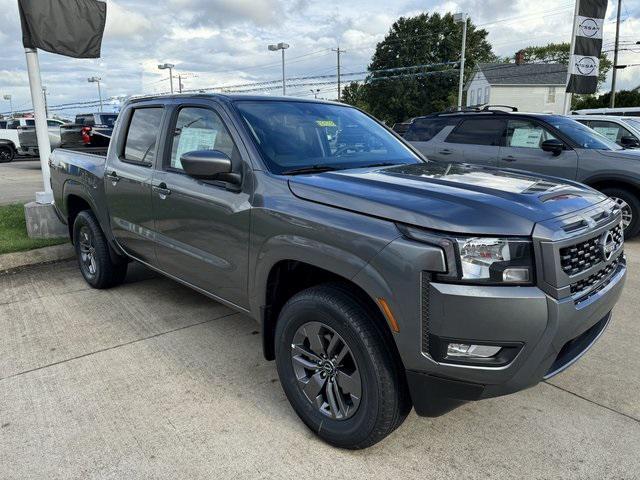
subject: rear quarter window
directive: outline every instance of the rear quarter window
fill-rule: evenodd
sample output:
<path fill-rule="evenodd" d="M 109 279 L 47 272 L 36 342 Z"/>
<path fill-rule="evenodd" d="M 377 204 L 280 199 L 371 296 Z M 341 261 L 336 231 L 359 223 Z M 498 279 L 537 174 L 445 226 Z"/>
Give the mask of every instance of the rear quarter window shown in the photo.
<path fill-rule="evenodd" d="M 446 139 L 446 143 L 468 144 L 488 146 L 499 146 L 507 124 L 503 120 L 488 118 L 474 118 L 464 120 L 461 124 L 457 126 L 451 134 Z"/>

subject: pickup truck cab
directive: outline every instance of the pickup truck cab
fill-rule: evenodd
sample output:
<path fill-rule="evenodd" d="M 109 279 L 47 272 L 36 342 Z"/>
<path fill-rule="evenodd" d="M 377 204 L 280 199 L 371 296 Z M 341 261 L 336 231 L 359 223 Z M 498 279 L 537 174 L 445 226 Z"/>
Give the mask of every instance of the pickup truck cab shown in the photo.
<path fill-rule="evenodd" d="M 210 95 L 145 97 L 128 101 L 121 113 L 106 157 L 59 149 L 50 158 L 56 209 L 68 225 L 82 275 L 93 288 L 108 288 L 122 282 L 132 259 L 254 318 L 260 324 L 264 356 L 276 362 L 282 387 L 298 416 L 325 441 L 344 448 L 365 448 L 383 439 L 402 423 L 412 407 L 422 416 L 439 416 L 466 402 L 517 392 L 556 374 L 577 361 L 604 332 L 623 287 L 626 271 L 620 209 L 598 191 L 573 182 L 491 168 L 429 161 L 383 125 L 361 111 L 343 104 L 286 98 Z"/>
<path fill-rule="evenodd" d="M 118 113 L 95 112 L 97 113 L 85 113 L 76 115 L 74 123 L 63 126 L 60 130 L 60 147 L 68 149 L 82 149 L 98 151 L 107 149 L 112 136 L 113 128 L 118 116 Z"/>

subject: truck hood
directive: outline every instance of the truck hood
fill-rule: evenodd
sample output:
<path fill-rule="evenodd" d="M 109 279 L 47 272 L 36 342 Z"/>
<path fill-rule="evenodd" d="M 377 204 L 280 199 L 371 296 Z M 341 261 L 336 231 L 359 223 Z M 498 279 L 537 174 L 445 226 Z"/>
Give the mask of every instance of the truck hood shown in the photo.
<path fill-rule="evenodd" d="M 536 223 L 584 209 L 606 200 L 605 196 L 594 190 L 577 183 L 554 178 L 530 175 L 519 172 L 460 164 L 430 162 L 381 168 L 352 169 L 293 177 L 289 180 L 290 191 L 299 198 L 397 222 L 454 233 L 526 236 L 531 234 Z"/>

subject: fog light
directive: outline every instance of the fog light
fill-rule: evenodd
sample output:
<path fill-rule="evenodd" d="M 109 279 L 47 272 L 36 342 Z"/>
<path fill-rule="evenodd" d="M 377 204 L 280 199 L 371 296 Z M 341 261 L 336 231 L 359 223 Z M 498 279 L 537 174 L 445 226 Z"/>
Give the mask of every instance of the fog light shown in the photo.
<path fill-rule="evenodd" d="M 503 282 L 508 283 L 526 283 L 530 281 L 530 276 L 528 268 L 508 268 L 503 271 Z"/>
<path fill-rule="evenodd" d="M 502 348 L 498 346 L 465 344 L 455 343 L 449 343 L 447 347 L 447 357 L 468 358 L 489 358 L 495 356 Z"/>

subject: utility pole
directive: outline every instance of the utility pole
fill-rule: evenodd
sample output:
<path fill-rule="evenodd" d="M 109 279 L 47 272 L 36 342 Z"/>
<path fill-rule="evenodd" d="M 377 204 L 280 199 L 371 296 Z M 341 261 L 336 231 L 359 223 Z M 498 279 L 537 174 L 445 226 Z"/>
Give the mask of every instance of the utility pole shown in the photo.
<path fill-rule="evenodd" d="M 467 25 L 467 13 L 458 13 L 454 15 L 454 21 L 457 23 L 463 23 L 462 40 L 461 54 L 460 67 L 459 84 L 458 97 L 458 110 L 462 110 L 462 101 L 464 85 L 464 75 L 465 65 L 466 47 Z"/>
<path fill-rule="evenodd" d="M 182 93 L 183 88 L 182 79 L 182 75 L 180 74 L 178 74 L 178 87 L 179 93 Z"/>
<path fill-rule="evenodd" d="M 346 52 L 338 46 L 338 48 L 331 50 L 337 53 L 337 74 L 338 94 L 338 99 L 337 97 L 338 102 L 341 102 L 341 54 Z"/>
<path fill-rule="evenodd" d="M 282 42 L 276 44 L 272 44 L 268 45 L 268 51 L 275 51 L 282 50 L 282 88 L 283 96 L 286 96 L 286 90 L 285 67 L 285 50 L 291 46 L 289 44 Z"/>
<path fill-rule="evenodd" d="M 90 77 L 86 80 L 90 83 L 97 83 L 98 91 L 99 95 L 100 111 L 103 112 L 104 110 L 102 97 L 101 92 L 101 84 L 100 86 L 101 79 L 102 78 L 98 77 L 93 76 L 95 77 Z"/>
<path fill-rule="evenodd" d="M 614 52 L 614 58 L 612 78 L 612 84 L 610 100 L 610 108 L 615 108 L 615 103 L 616 87 L 618 64 L 619 45 L 619 41 L 621 18 L 621 8 L 622 0 L 618 0 L 616 32 Z"/>

